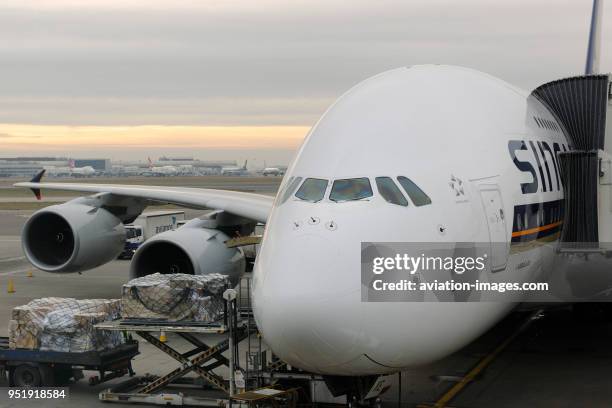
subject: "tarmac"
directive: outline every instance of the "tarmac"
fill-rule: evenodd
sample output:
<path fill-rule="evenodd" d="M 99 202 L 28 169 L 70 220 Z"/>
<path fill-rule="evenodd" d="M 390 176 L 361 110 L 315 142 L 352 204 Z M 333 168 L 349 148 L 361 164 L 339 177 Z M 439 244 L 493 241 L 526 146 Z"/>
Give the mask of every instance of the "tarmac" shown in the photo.
<path fill-rule="evenodd" d="M 554 309 L 546 310 L 542 318 L 538 319 L 512 342 L 484 369 L 477 372 L 473 379 L 448 405 L 454 407 L 574 407 L 578 406 L 607 407 L 612 399 L 612 381 L 608 375 L 612 370 L 612 322 L 608 311 L 585 307 L 579 309 L 587 313 L 573 313 L 568 305 L 559 305 Z M 31 212 L 23 210 L 0 211 L 0 336 L 8 336 L 8 324 L 12 308 L 36 298 L 50 296 L 84 298 L 120 298 L 121 285 L 128 280 L 129 261 L 114 261 L 95 269 L 78 274 L 52 274 L 32 269 L 22 254 L 19 233 Z M 453 355 L 435 364 L 402 372 L 400 389 L 397 376 L 392 377 L 394 384 L 383 397 L 383 406 L 398 406 L 398 397 L 401 392 L 402 407 L 433 406 L 455 385 L 516 331 L 531 312 L 515 312 L 476 341 Z M 86 380 L 94 372 L 86 372 L 85 378 L 70 386 L 70 398 L 62 401 L 46 401 L 44 407 L 65 407 L 102 406 L 97 396 L 100 391 L 128 377 L 95 386 L 89 386 Z M 178 363 L 140 339 L 140 355 L 132 362 L 137 375 L 148 373 L 162 375 L 177 367 Z M 8 294 L 6 290 L 9 278 L 13 280 L 16 292 Z M 201 212 L 187 211 L 187 219 L 196 216 Z M 9 403 L 8 407 L 23 407 L 23 403 Z M 113 404 L 117 406 L 132 406 L 129 404 Z M 33 277 L 28 277 L 28 271 L 33 271 Z M 0 387 L 7 385 L 0 381 Z"/>

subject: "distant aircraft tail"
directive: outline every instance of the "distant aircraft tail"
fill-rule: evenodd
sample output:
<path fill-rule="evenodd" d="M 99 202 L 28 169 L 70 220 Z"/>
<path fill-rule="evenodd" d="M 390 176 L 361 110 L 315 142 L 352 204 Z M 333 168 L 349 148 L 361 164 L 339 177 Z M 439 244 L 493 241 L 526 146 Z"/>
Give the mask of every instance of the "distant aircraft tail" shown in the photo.
<path fill-rule="evenodd" d="M 69 160 L 69 167 L 70 169 L 74 169 L 75 167 L 75 161 L 76 160 L 73 159 Z"/>
<path fill-rule="evenodd" d="M 242 170 L 247 170 L 247 164 L 248 160 L 249 159 L 245 160 L 245 162 L 242 168 Z"/>
<path fill-rule="evenodd" d="M 148 157 L 148 166 L 150 170 L 153 166 L 153 163 L 150 157 Z"/>
<path fill-rule="evenodd" d="M 592 12 L 588 46 L 586 59 L 585 72 L 586 75 L 597 74 L 599 70 L 601 27 L 602 0 L 593 0 L 593 7 Z"/>
<path fill-rule="evenodd" d="M 46 171 L 44 168 L 34 176 L 30 181 L 32 183 L 40 183 Z M 41 194 L 41 190 L 37 188 L 31 188 L 31 190 L 34 194 L 37 200 L 41 200 L 42 196 Z"/>

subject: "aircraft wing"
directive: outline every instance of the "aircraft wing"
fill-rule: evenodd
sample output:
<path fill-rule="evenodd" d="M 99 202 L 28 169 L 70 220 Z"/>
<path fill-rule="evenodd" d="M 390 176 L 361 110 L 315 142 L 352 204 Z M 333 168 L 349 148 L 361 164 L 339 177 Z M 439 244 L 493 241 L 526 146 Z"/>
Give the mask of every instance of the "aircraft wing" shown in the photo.
<path fill-rule="evenodd" d="M 35 177 L 32 181 L 17 183 L 13 186 L 29 188 L 39 197 L 38 192 L 42 189 L 53 190 L 74 191 L 86 193 L 108 193 L 119 196 L 139 198 L 151 201 L 179 205 L 190 208 L 203 209 L 214 209 L 223 210 L 242 217 L 265 223 L 273 205 L 274 197 L 251 193 L 211 189 L 175 187 L 108 184 L 80 183 L 41 183 Z"/>

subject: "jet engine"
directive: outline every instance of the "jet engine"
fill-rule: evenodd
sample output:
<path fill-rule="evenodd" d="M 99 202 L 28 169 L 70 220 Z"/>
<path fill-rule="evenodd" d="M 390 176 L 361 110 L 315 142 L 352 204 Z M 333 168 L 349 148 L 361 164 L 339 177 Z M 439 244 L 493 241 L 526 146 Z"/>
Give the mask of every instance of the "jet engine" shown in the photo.
<path fill-rule="evenodd" d="M 49 206 L 34 213 L 25 224 L 22 234 L 22 244 L 25 255 L 32 265 L 44 271 L 60 273 L 77 272 L 94 268 L 115 259 L 124 247 L 125 239 L 125 232 L 122 222 L 107 210 L 80 202 L 76 200 L 59 205 Z"/>
<path fill-rule="evenodd" d="M 196 219 L 175 230 L 163 232 L 151 238 L 136 251 L 131 263 L 130 275 L 131 279 L 159 272 L 163 274 L 182 273 L 187 274 L 202 275 L 217 273 L 229 276 L 233 284 L 237 283 L 240 276 L 245 270 L 246 262 L 243 252 L 239 249 L 226 247 L 225 243 L 229 238 L 227 234 L 217 229 L 203 227 L 207 221 Z"/>

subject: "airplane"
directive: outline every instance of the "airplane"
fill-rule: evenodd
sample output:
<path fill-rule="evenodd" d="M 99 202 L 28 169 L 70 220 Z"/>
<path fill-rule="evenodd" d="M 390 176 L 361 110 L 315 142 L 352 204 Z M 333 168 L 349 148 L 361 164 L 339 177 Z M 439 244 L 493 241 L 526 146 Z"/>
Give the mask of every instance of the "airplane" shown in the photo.
<path fill-rule="evenodd" d="M 75 167 L 75 161 L 70 159 L 69 163 L 70 175 L 74 177 L 89 177 L 94 176 L 96 172 L 94 168 L 91 166 Z"/>
<path fill-rule="evenodd" d="M 227 167 L 223 167 L 221 171 L 221 174 L 227 176 L 241 176 L 248 175 L 247 164 L 248 160 L 245 160 L 244 165 L 241 167 L 233 166 Z"/>
<path fill-rule="evenodd" d="M 612 145 L 612 132 L 600 135 L 599 149 L 588 154 L 577 134 L 580 123 L 562 108 L 582 103 L 578 98 L 565 98 L 562 103 L 549 98 L 552 91 L 574 89 L 573 85 L 610 87 L 610 77 L 597 74 L 600 5 L 595 0 L 585 76 L 549 82 L 529 92 L 474 69 L 444 65 L 416 65 L 383 72 L 354 86 L 330 107 L 306 136 L 275 198 L 252 193 L 180 187 L 42 183 L 39 174 L 30 182 L 14 184 L 35 191 L 60 189 L 94 194 L 37 211 L 25 224 L 22 237 L 25 255 L 35 267 L 50 272 L 78 272 L 111 261 L 123 249 L 124 224 L 133 221 L 149 203 L 171 203 L 193 208 L 214 208 L 207 220 L 197 219 L 170 233 L 161 233 L 139 248 L 130 267 L 131 278 L 155 272 L 225 273 L 235 278 L 245 269 L 239 250 L 222 245 L 233 234 L 249 235 L 258 221 L 267 224 L 253 271 L 253 309 L 258 328 L 269 348 L 285 362 L 331 380 L 343 378 L 354 381 L 435 362 L 471 343 L 529 297 L 517 291 L 508 302 L 362 302 L 361 259 L 363 242 L 427 242 L 436 243 L 479 242 L 504 245 L 488 259 L 488 279 L 534 282 L 549 271 L 557 252 L 548 249 L 560 242 L 560 233 L 571 233 L 575 222 L 564 216 L 566 207 L 586 202 L 568 194 L 564 185 L 590 180 L 605 193 L 612 183 L 612 158 L 606 149 Z M 602 205 L 593 204 L 600 241 L 612 242 L 610 194 L 601 194 Z M 560 178 L 574 158 L 594 156 L 603 166 L 589 178 Z M 611 183 L 597 183 L 600 176 Z M 607 102 L 607 91 L 599 95 Z"/>
<path fill-rule="evenodd" d="M 167 176 L 174 176 L 178 174 L 178 169 L 174 166 L 169 165 L 161 166 L 154 166 L 152 161 L 150 157 L 148 157 L 148 170 L 142 174 L 148 176 L 162 177 Z"/>
<path fill-rule="evenodd" d="M 75 167 L 75 161 L 70 159 L 68 167 L 45 166 L 45 169 L 50 175 L 59 177 L 62 176 L 85 177 L 90 177 L 96 174 L 95 169 L 91 166 Z"/>
<path fill-rule="evenodd" d="M 280 168 L 276 167 L 269 167 L 264 163 L 264 169 L 263 169 L 261 174 L 264 176 L 280 176 L 284 174 L 284 173 Z"/>
<path fill-rule="evenodd" d="M 275 167 L 267 167 L 262 170 L 262 175 L 265 176 L 278 176 L 282 175 L 282 171 L 279 168 Z"/>

